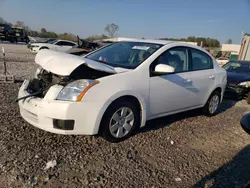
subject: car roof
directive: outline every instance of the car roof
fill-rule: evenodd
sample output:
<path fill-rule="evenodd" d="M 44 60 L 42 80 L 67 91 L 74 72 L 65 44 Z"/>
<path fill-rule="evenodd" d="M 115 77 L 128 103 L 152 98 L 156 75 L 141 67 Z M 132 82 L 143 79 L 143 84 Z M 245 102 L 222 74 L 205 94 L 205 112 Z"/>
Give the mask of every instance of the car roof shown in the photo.
<path fill-rule="evenodd" d="M 75 43 L 75 42 L 67 40 L 56 39 L 57 41 L 61 41 L 68 42 Z"/>
<path fill-rule="evenodd" d="M 155 40 L 151 39 L 153 40 L 149 39 L 131 39 L 127 40 L 122 40 L 118 42 L 138 42 L 147 43 L 160 44 L 165 45 L 169 43 L 172 43 L 172 41 L 162 40 Z"/>
<path fill-rule="evenodd" d="M 131 39 L 127 40 L 122 40 L 118 42 L 139 42 L 146 43 L 159 44 L 163 45 L 174 44 L 181 46 L 183 46 L 195 48 L 200 50 L 202 49 L 198 47 L 200 46 L 196 46 L 192 44 L 187 43 L 184 41 L 173 41 L 154 39 L 156 40 L 152 39 L 153 40 L 149 39 Z M 205 51 L 204 49 L 203 51 Z"/>
<path fill-rule="evenodd" d="M 230 61 L 229 59 L 229 62 L 232 62 L 244 64 L 250 64 L 250 61 L 242 60 L 236 60 Z"/>

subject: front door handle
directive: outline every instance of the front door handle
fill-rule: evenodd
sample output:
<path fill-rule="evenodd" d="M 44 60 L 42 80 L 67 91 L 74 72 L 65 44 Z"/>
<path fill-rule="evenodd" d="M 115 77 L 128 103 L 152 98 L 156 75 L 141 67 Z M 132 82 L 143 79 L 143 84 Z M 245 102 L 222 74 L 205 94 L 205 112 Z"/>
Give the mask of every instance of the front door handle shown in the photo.
<path fill-rule="evenodd" d="M 216 76 L 213 75 L 209 76 L 209 79 L 215 79 L 215 77 Z"/>
<path fill-rule="evenodd" d="M 188 79 L 185 79 L 184 84 L 188 84 L 192 83 L 192 80 Z"/>

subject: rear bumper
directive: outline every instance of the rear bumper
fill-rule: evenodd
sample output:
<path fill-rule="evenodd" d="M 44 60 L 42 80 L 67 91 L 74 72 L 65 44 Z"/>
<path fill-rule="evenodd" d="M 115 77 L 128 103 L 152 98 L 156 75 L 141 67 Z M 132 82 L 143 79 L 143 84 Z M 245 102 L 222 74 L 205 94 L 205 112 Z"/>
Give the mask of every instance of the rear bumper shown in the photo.
<path fill-rule="evenodd" d="M 28 98 L 24 100 L 19 101 L 20 114 L 26 121 L 34 126 L 46 131 L 59 134 L 76 135 L 93 135 L 98 133 L 100 121 L 104 112 L 104 107 L 107 101 L 90 101 L 74 102 L 54 100 L 50 100 L 46 99 L 47 95 L 53 96 L 51 95 L 57 96 L 59 89 L 56 93 L 53 88 L 49 90 L 44 99 L 38 98 Z M 73 130 L 65 130 L 59 129 L 55 127 L 55 120 L 67 120 L 74 121 Z M 28 95 L 25 89 L 26 83 L 24 83 L 19 91 L 19 98 Z"/>

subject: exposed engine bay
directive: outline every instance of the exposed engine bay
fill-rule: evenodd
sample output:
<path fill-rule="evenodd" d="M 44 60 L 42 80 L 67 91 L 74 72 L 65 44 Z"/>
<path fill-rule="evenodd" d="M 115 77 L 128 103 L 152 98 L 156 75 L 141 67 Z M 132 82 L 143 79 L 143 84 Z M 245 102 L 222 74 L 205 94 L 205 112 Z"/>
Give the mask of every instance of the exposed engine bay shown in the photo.
<path fill-rule="evenodd" d="M 93 69 L 83 64 L 78 67 L 68 76 L 61 76 L 50 72 L 45 70 L 46 69 L 41 69 L 36 73 L 35 77 L 31 79 L 28 86 L 26 90 L 30 94 L 32 94 L 37 93 L 36 97 L 38 97 L 43 98 L 46 94 L 50 87 L 57 84 L 60 85 L 64 86 L 73 81 L 81 79 L 90 79 L 92 80 L 111 75 L 114 73 L 109 73 Z"/>

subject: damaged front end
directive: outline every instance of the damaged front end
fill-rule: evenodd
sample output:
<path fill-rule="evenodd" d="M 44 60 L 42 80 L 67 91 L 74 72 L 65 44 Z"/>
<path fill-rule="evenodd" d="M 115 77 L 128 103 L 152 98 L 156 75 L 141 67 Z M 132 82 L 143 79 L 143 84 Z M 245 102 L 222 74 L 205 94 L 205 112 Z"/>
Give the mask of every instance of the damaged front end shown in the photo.
<path fill-rule="evenodd" d="M 20 99 L 20 98 L 16 101 L 23 99 L 33 96 L 43 98 L 52 86 L 58 85 L 64 87 L 60 93 L 60 100 L 68 100 L 75 101 L 81 99 L 76 99 L 77 93 L 82 92 L 94 85 L 98 82 L 97 79 L 118 73 L 129 71 L 128 69 L 118 68 L 113 67 L 106 64 L 95 61 L 85 58 L 65 53 L 48 50 L 40 50 L 36 56 L 35 61 L 39 66 L 34 76 L 30 79 L 28 84 L 25 89 L 28 94 Z M 63 97 L 62 94 L 66 94 Z M 69 96 L 71 91 L 71 96 Z"/>
<path fill-rule="evenodd" d="M 63 76 L 55 74 L 46 70 L 42 68 L 38 68 L 33 78 L 30 79 L 29 82 L 28 86 L 26 90 L 29 94 L 32 94 L 37 93 L 36 97 L 38 97 L 43 98 L 46 94 L 50 87 L 54 85 L 58 85 L 65 86 L 70 83 L 81 79 L 94 80 L 103 77 L 111 75 L 113 73 L 109 73 L 93 69 L 83 64 L 78 67 L 68 76 Z"/>
<path fill-rule="evenodd" d="M 233 97 L 231 98 L 241 99 L 246 98 L 249 92 L 250 92 L 250 88 L 246 87 L 247 86 L 237 85 L 227 85 L 226 89 L 225 94 L 227 97 Z"/>

